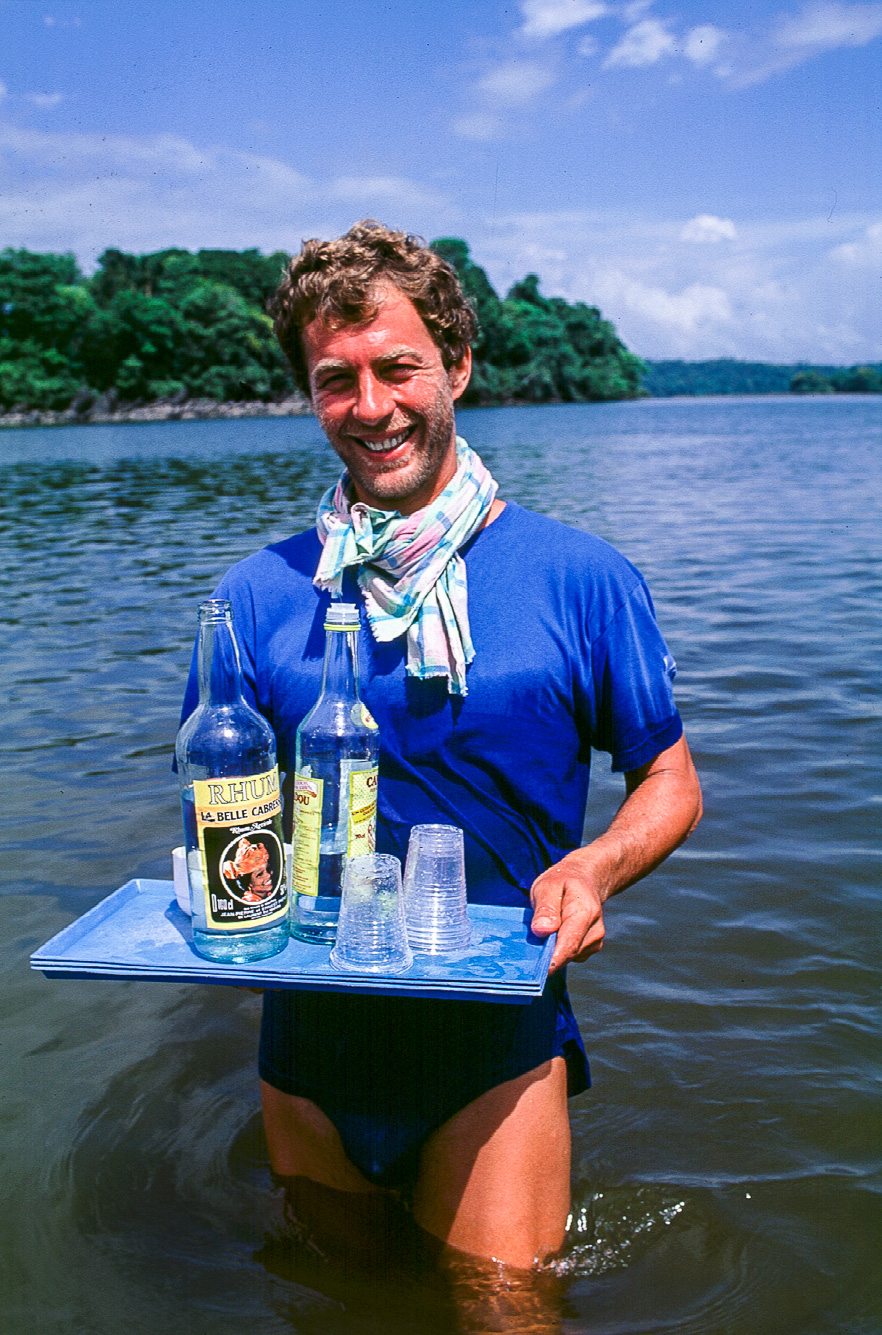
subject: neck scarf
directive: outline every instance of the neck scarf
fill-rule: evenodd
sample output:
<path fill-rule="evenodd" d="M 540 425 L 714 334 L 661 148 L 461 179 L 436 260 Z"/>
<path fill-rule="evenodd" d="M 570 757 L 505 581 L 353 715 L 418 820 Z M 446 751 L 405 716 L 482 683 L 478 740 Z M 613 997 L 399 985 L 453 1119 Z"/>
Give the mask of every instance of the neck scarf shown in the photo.
<path fill-rule="evenodd" d="M 446 675 L 450 695 L 467 695 L 466 669 L 474 657 L 468 618 L 466 565 L 457 550 L 480 528 L 497 493 L 497 484 L 478 456 L 461 437 L 456 438 L 458 469 L 446 488 L 426 507 L 406 517 L 356 501 L 348 472 L 324 493 L 318 507 L 316 524 L 323 548 L 314 581 L 317 587 L 340 595 L 344 568 L 358 565 L 358 582 L 364 594 L 367 614 L 375 638 L 383 643 L 407 635 L 406 674 L 421 679 Z"/>

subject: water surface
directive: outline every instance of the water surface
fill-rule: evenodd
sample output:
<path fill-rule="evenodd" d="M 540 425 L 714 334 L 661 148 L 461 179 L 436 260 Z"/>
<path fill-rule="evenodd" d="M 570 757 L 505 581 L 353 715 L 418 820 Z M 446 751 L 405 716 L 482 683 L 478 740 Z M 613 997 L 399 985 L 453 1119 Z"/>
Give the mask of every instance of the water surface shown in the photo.
<path fill-rule="evenodd" d="M 571 990 L 591 1059 L 595 1088 L 573 1102 L 575 1197 L 569 1240 L 559 1264 L 564 1331 L 600 1335 L 671 1331 L 691 1335 L 877 1335 L 881 1328 L 878 1070 L 880 457 L 882 397 L 676 400 L 461 412 L 458 425 L 500 480 L 502 494 L 608 538 L 645 572 L 679 670 L 676 691 L 705 788 L 706 819 L 692 840 L 657 873 L 609 905 L 604 952 L 571 974 Z M 194 1335 L 446 1330 L 431 1283 L 409 1274 L 357 1276 L 322 1263 L 287 1235 L 257 1119 L 255 1053 L 259 1000 L 228 988 L 46 980 L 27 971 L 29 951 L 132 875 L 167 876 L 180 813 L 168 763 L 199 601 L 233 560 L 307 525 L 335 464 L 313 418 L 9 431 L 0 434 L 4 681 L 2 914 L 3 1170 L 0 1176 L 0 1291 L 5 1296 L 4 1335 L 118 1335 L 119 1330 Z M 620 783 L 597 756 L 586 830 L 600 830 L 621 797 Z"/>

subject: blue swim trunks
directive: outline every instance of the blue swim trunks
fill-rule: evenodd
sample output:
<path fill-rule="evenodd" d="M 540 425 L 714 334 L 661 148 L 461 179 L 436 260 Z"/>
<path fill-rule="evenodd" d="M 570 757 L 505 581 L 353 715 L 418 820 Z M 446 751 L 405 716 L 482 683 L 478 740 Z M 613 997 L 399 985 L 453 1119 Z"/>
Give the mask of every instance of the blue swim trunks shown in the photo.
<path fill-rule="evenodd" d="M 567 1063 L 569 1097 L 590 1087 L 588 1064 L 572 1016 L 562 974 L 551 976 L 541 997 L 526 1005 L 275 990 L 265 993 L 259 1060 L 260 1078 L 283 1092 L 310 1099 L 328 1116 L 338 1130 L 348 1157 L 368 1180 L 383 1186 L 404 1186 L 415 1179 L 422 1144 L 438 1127 L 488 1089 L 524 1074 L 560 1054 Z"/>

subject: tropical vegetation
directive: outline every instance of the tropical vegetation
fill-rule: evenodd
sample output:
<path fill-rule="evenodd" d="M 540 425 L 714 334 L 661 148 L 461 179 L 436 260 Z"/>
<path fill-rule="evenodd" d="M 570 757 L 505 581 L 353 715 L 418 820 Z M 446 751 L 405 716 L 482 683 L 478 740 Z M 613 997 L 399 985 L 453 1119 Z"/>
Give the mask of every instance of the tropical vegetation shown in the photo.
<path fill-rule="evenodd" d="M 667 397 L 677 395 L 711 395 L 792 393 L 807 394 L 842 392 L 882 392 L 882 365 L 845 368 L 833 366 L 786 365 L 722 359 L 701 362 L 671 361 L 647 361 L 643 381 L 644 391 L 655 397 Z"/>
<path fill-rule="evenodd" d="M 274 338 L 266 307 L 289 257 L 281 251 L 265 257 L 255 249 L 240 251 L 170 249 L 138 256 L 110 248 L 100 257 L 95 275 L 85 278 L 73 256 L 8 249 L 0 252 L 0 404 L 5 410 L 56 409 L 86 405 L 102 393 L 130 403 L 189 396 L 220 400 L 274 400 L 293 393 L 290 371 Z M 468 403 L 576 401 L 638 397 L 643 363 L 628 351 L 596 307 L 542 296 L 537 275 L 529 274 L 501 300 L 483 270 L 471 260 L 466 242 L 448 237 L 433 244 L 456 267 L 478 312 L 480 331 Z"/>
<path fill-rule="evenodd" d="M 266 307 L 289 257 L 282 251 L 265 256 L 255 249 L 190 251 L 174 248 L 141 255 L 106 249 L 92 277 L 83 275 L 74 256 L 12 249 L 0 250 L 0 411 L 85 410 L 97 400 L 141 404 L 158 400 L 275 401 L 295 393 L 290 371 L 274 337 Z M 461 238 L 441 238 L 431 244 L 457 271 L 478 316 L 479 334 L 474 349 L 474 372 L 463 402 L 473 404 L 574 402 L 682 394 L 882 392 L 882 365 L 843 367 L 780 366 L 731 360 L 643 362 L 628 350 L 596 306 L 542 295 L 537 275 L 528 273 L 501 298 Z"/>

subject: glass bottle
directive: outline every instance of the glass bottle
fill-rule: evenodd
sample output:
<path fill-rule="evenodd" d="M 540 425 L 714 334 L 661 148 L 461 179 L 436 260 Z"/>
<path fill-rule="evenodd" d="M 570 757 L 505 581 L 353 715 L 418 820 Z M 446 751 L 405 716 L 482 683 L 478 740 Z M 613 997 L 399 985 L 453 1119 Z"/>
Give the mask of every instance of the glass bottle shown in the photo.
<path fill-rule="evenodd" d="M 291 934 L 303 940 L 329 942 L 335 939 L 345 858 L 374 851 L 375 841 L 379 746 L 378 727 L 359 696 L 357 650 L 359 612 L 356 604 L 330 603 L 325 616 L 326 643 L 321 686 L 316 703 L 300 724 L 296 736 L 293 875 L 292 880 Z"/>
<path fill-rule="evenodd" d="M 271 956 L 284 948 L 288 939 L 287 888 L 275 739 L 269 723 L 244 700 L 231 603 L 221 598 L 200 603 L 197 648 L 199 704 L 178 732 L 176 752 L 181 788 L 194 946 L 207 959 L 229 962 L 245 962 Z"/>

